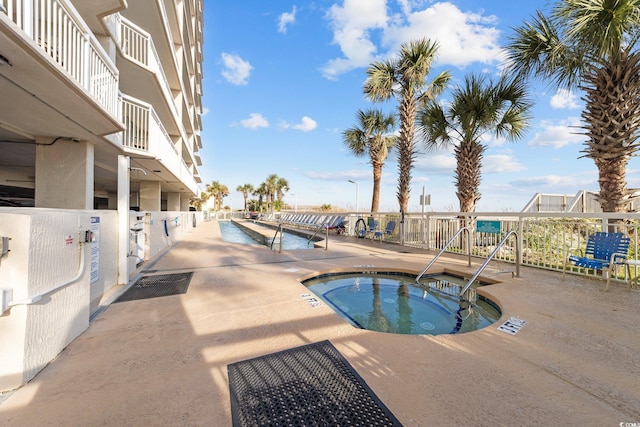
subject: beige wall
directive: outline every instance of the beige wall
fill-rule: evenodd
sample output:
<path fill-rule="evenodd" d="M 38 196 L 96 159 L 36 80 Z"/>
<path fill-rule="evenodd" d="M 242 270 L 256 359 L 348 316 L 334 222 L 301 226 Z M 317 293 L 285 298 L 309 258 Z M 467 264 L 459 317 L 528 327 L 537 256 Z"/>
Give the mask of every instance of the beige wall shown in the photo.
<path fill-rule="evenodd" d="M 0 258 L 0 289 L 13 292 L 9 302 L 18 303 L 0 314 L 0 392 L 17 388 L 31 379 L 65 347 L 89 326 L 90 315 L 107 302 L 117 288 L 118 268 L 118 217 L 116 211 L 84 211 L 34 208 L 0 208 L 0 236 L 8 236 L 10 251 Z M 197 224 L 202 220 L 202 212 L 129 212 L 131 229 L 139 217 L 144 231 L 143 260 L 151 260 L 193 230 L 193 216 L 197 215 Z M 97 232 L 97 243 L 80 243 L 80 236 L 93 227 Z M 141 260 L 128 255 L 131 277 Z M 97 251 L 97 272 L 92 279 L 92 251 Z M 75 278 L 80 270 L 78 279 L 52 292 L 46 292 Z M 28 304 L 29 299 L 42 294 L 41 300 Z M 81 265 L 80 251 L 84 251 L 84 259 Z M 169 235 L 165 234 L 165 219 Z M 130 253 L 136 249 L 130 244 Z"/>

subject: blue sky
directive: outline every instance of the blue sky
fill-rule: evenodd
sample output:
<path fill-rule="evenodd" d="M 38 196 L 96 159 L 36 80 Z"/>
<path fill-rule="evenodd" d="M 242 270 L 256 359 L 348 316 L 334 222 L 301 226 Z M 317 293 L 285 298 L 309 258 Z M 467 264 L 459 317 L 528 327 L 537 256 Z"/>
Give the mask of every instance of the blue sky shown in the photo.
<path fill-rule="evenodd" d="M 445 2 L 414 0 L 348 0 L 318 1 L 206 0 L 205 9 L 203 148 L 201 174 L 203 185 L 217 179 L 231 190 L 224 203 L 241 209 L 243 200 L 235 187 L 247 183 L 257 186 L 271 173 L 287 179 L 291 188 L 284 201 L 300 206 L 326 204 L 355 211 L 357 186 L 359 211 L 371 209 L 372 169 L 366 158 L 356 158 L 345 149 L 341 132 L 356 124 L 356 110 L 379 107 L 388 112 L 397 108 L 394 102 L 374 104 L 365 99 L 361 91 L 367 66 L 398 51 L 401 43 L 421 37 L 439 41 L 440 49 L 432 76 L 447 68 L 453 75 L 451 86 L 461 83 L 468 72 L 482 72 L 497 76 L 502 65 L 501 47 L 514 27 L 550 3 L 545 0 L 510 1 L 500 0 L 460 0 Z M 581 189 L 598 191 L 597 170 L 591 159 L 580 158 L 584 137 L 575 134 L 582 109 L 581 93 L 570 93 L 540 82 L 530 88 L 534 106 L 530 128 L 522 140 L 506 143 L 487 134 L 478 211 L 520 211 L 536 192 L 573 195 Z M 453 174 L 456 161 L 450 151 L 428 152 L 421 148 L 413 173 L 409 211 L 421 211 L 419 200 L 423 190 L 432 197 L 428 211 L 458 211 Z M 391 153 L 385 165 L 381 187 L 380 211 L 398 211 L 396 152 Z M 640 188 L 639 163 L 634 157 L 627 170 L 628 187 Z M 445 103 L 450 95 L 446 93 L 439 98 Z"/>

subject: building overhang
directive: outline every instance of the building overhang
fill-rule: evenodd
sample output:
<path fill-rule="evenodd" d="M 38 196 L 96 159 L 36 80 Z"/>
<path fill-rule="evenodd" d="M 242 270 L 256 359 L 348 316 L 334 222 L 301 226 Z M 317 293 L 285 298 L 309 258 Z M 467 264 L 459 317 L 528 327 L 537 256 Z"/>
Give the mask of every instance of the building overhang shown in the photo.
<path fill-rule="evenodd" d="M 41 136 L 64 136 L 87 140 L 93 140 L 97 137 L 119 132 L 124 129 L 123 124 L 100 104 L 39 46 L 10 21 L 6 15 L 0 13 L 0 53 L 6 60 L 4 65 L 0 65 L 0 91 L 5 102 L 0 103 L 0 123 L 17 130 L 26 135 Z"/>

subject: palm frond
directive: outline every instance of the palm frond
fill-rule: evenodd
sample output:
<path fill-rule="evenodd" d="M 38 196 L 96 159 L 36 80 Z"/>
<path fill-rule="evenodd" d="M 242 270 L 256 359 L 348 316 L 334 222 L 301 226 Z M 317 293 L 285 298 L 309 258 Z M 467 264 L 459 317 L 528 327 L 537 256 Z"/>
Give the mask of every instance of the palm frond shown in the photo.
<path fill-rule="evenodd" d="M 436 150 L 452 143 L 452 138 L 450 134 L 450 125 L 443 107 L 435 101 L 431 101 L 418 113 L 418 130 L 421 135 L 424 144 L 427 150 Z"/>
<path fill-rule="evenodd" d="M 640 25 L 640 0 L 565 0 L 558 3 L 553 12 L 553 17 L 564 26 L 568 40 L 572 40 L 574 44 L 584 46 L 593 52 L 594 58 L 604 58 L 617 55 L 623 50 L 628 39 L 628 35 L 634 33 Z"/>
<path fill-rule="evenodd" d="M 383 62 L 377 62 L 370 65 L 366 70 L 367 78 L 363 86 L 363 92 L 369 100 L 376 102 L 386 101 L 394 96 L 394 86 L 396 83 L 396 64 L 391 59 Z"/>

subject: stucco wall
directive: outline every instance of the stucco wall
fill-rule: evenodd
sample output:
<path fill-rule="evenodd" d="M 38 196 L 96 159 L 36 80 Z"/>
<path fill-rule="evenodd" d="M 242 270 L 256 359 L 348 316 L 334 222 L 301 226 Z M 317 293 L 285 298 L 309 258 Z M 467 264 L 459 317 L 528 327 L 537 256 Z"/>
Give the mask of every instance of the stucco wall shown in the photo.
<path fill-rule="evenodd" d="M 12 301 L 23 301 L 44 294 L 40 300 L 28 305 L 17 305 L 4 312 L 0 318 L 0 374 L 0 390 L 15 388 L 34 376 L 69 343 L 89 326 L 89 264 L 88 248 L 79 242 L 79 232 L 90 229 L 90 216 L 84 213 L 74 213 L 53 209 L 31 209 L 0 213 L 0 235 L 10 236 L 10 252 L 0 260 L 0 287 L 13 290 Z M 46 292 L 72 279 L 82 272 L 77 280 L 62 288 L 50 293 Z M 86 256 L 81 256 L 81 249 Z"/>
<path fill-rule="evenodd" d="M 30 208 L 0 208 L 0 236 L 10 236 L 10 252 L 0 259 L 0 288 L 13 290 L 12 302 L 24 302 L 36 295 L 45 294 L 42 299 L 31 304 L 14 305 L 0 315 L 0 392 L 16 388 L 28 381 L 50 362 L 60 351 L 88 327 L 91 313 L 96 310 L 118 283 L 118 216 L 116 211 L 88 211 Z M 132 212 L 129 217 L 134 222 L 140 216 L 146 233 L 144 260 L 150 260 L 193 230 L 193 217 L 198 224 L 202 219 L 202 212 L 165 212 L 143 213 Z M 91 229 L 97 232 L 97 243 L 80 243 L 80 235 Z M 82 271 L 77 280 L 51 293 L 47 291 L 74 278 Z M 134 271 L 138 258 L 129 257 L 129 273 Z M 80 251 L 85 252 L 82 265 Z M 169 237 L 165 234 L 166 219 Z M 92 282 L 92 267 L 95 274 Z"/>
<path fill-rule="evenodd" d="M 163 250 L 172 245 L 183 238 L 185 234 L 193 231 L 193 218 L 195 215 L 197 224 L 201 221 L 202 212 L 169 211 L 160 212 L 147 213 L 146 221 L 147 233 L 147 257 L 152 258 L 159 254 Z"/>

